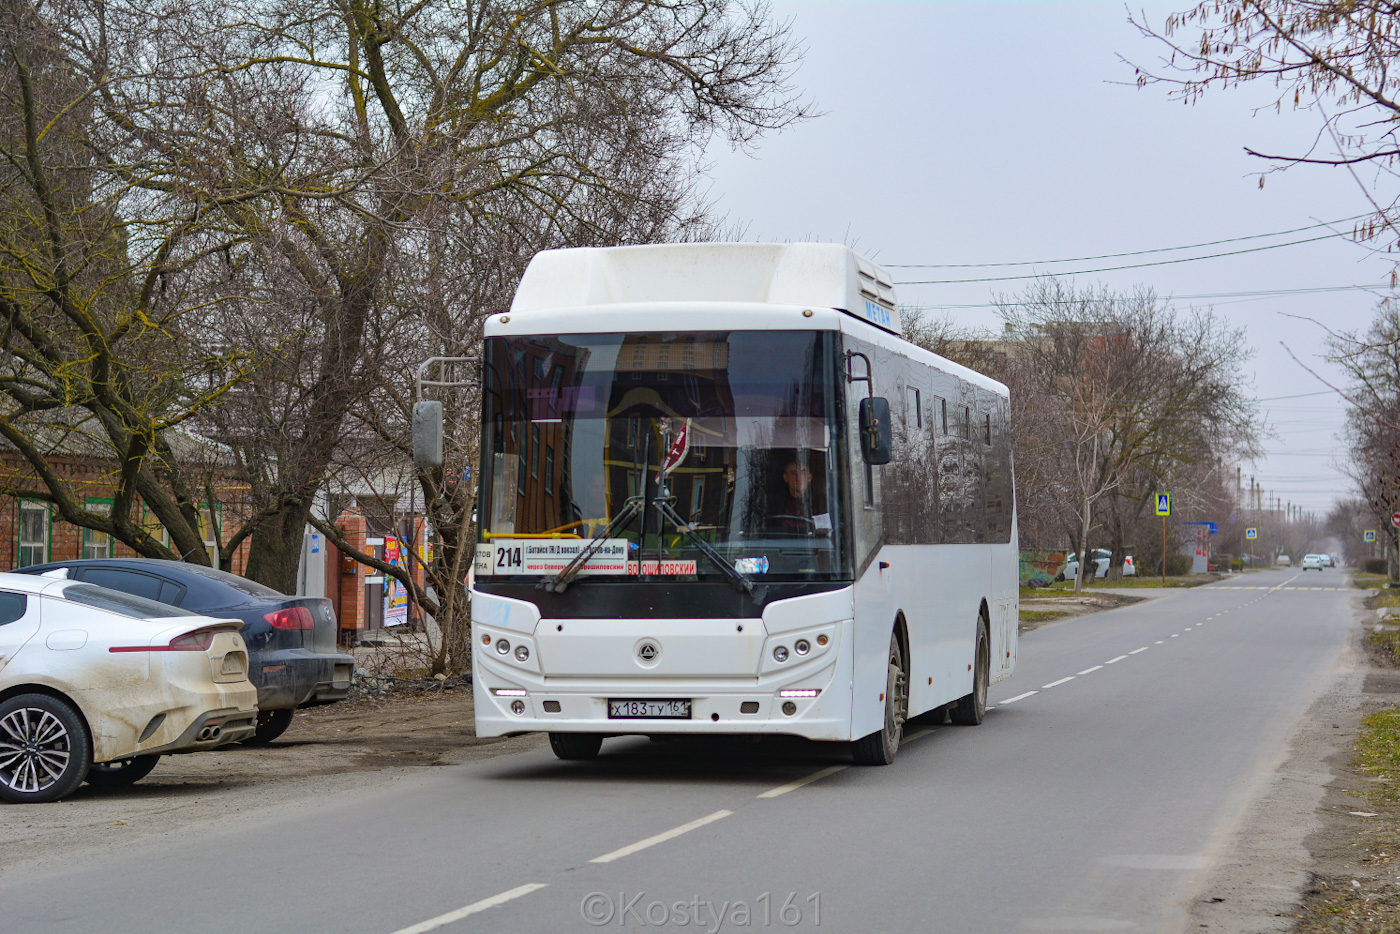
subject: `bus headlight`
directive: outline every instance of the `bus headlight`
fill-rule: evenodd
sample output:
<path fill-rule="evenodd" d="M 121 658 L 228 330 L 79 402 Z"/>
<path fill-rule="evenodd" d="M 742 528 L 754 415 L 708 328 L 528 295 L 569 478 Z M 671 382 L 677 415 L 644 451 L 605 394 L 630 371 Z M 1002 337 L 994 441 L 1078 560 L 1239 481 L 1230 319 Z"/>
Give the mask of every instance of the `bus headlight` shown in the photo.
<path fill-rule="evenodd" d="M 773 652 L 773 658 L 780 663 L 784 662 L 788 659 L 789 655 L 788 649 L 782 645 L 774 647 Z"/>
<path fill-rule="evenodd" d="M 798 639 L 794 645 L 794 651 L 801 656 L 805 656 L 810 651 L 811 647 L 810 643 L 805 639 Z"/>
<path fill-rule="evenodd" d="M 505 655 L 509 653 L 510 649 L 510 644 L 507 639 L 502 638 L 495 643 L 495 648 L 499 655 Z"/>

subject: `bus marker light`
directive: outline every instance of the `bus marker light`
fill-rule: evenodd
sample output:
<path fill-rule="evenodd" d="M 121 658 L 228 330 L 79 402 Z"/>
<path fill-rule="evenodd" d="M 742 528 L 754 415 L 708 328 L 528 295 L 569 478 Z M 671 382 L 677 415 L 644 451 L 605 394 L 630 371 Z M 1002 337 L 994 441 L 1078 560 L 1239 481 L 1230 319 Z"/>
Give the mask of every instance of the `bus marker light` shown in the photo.
<path fill-rule="evenodd" d="M 489 646 L 492 642 L 492 638 L 490 634 L 484 634 L 482 638 L 483 645 Z"/>
<path fill-rule="evenodd" d="M 779 697 L 787 698 L 794 697 L 817 697 L 820 693 L 820 689 L 784 689 L 779 691 Z"/>
<path fill-rule="evenodd" d="M 773 658 L 780 663 L 784 662 L 788 659 L 789 655 L 788 649 L 783 646 L 776 646 L 773 651 Z"/>
<path fill-rule="evenodd" d="M 827 636 L 823 634 L 817 637 L 817 641 L 818 645 L 823 646 L 827 644 L 829 640 Z"/>

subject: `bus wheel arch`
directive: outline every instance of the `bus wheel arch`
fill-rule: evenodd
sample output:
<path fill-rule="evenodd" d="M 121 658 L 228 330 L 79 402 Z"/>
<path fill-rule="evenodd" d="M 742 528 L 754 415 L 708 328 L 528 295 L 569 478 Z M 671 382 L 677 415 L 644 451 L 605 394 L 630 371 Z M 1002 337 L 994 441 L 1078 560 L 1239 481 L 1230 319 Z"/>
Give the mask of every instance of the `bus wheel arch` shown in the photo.
<path fill-rule="evenodd" d="M 974 647 L 972 691 L 955 701 L 949 710 L 953 724 L 975 726 L 981 723 L 985 715 L 990 677 L 990 618 L 985 599 L 979 612 Z"/>
<path fill-rule="evenodd" d="M 892 762 L 900 744 L 908 714 L 909 665 L 907 624 L 901 611 L 896 617 L 889 642 L 889 658 L 886 669 L 886 689 L 883 695 L 884 707 L 881 729 L 852 742 L 852 752 L 855 763 L 865 765 L 887 765 Z"/>

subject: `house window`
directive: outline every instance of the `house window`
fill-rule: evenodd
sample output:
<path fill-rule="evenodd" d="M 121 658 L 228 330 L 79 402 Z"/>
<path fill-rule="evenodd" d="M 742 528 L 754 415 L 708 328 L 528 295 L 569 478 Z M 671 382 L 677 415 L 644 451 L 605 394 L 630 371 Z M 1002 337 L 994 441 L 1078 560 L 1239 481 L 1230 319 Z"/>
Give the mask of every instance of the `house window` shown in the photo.
<path fill-rule="evenodd" d="M 111 558 L 111 537 L 105 532 L 84 528 L 82 539 L 82 550 L 81 557 L 85 559 L 94 558 Z M 111 501 L 88 501 L 86 505 L 87 512 L 106 516 L 111 514 Z"/>
<path fill-rule="evenodd" d="M 49 523 L 50 518 L 49 507 L 46 503 L 30 501 L 21 501 L 19 521 L 19 541 L 17 566 L 22 568 L 47 562 L 50 536 Z"/>
<path fill-rule="evenodd" d="M 538 478 L 539 476 L 541 439 L 541 430 L 538 424 L 533 424 L 531 429 L 530 472 L 531 477 Z"/>
<path fill-rule="evenodd" d="M 219 570 L 219 534 L 221 514 L 221 507 L 216 505 L 211 508 L 206 504 L 201 504 L 199 514 L 200 533 L 211 567 Z"/>
<path fill-rule="evenodd" d="M 149 507 L 143 504 L 142 509 L 142 529 L 162 545 L 168 547 L 170 543 L 168 532 Z"/>
<path fill-rule="evenodd" d="M 554 448 L 551 446 L 546 446 L 545 453 L 545 482 L 544 487 L 546 495 L 553 495 L 554 478 L 555 470 L 555 459 Z"/>

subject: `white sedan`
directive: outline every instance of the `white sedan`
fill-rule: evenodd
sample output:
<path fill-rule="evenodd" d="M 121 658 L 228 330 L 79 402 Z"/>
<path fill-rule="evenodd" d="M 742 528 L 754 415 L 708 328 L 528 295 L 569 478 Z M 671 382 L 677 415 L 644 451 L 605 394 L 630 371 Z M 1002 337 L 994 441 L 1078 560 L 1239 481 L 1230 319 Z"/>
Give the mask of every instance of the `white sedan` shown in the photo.
<path fill-rule="evenodd" d="M 1101 579 L 1106 578 L 1110 565 L 1112 552 L 1107 549 L 1094 549 L 1093 554 L 1096 578 Z M 1065 566 L 1055 580 L 1073 580 L 1079 575 L 1079 559 L 1077 554 L 1071 553 L 1067 559 Z M 1125 556 L 1123 564 L 1123 577 L 1136 576 L 1136 569 L 1134 560 L 1132 556 Z"/>
<path fill-rule="evenodd" d="M 1321 571 L 1328 563 L 1326 556 L 1318 554 L 1306 554 L 1302 561 L 1301 566 L 1304 571 L 1311 569 L 1315 569 Z"/>
<path fill-rule="evenodd" d="M 107 787 L 128 784 L 147 774 L 162 754 L 201 750 L 244 739 L 256 730 L 256 690 L 247 678 L 248 658 L 238 621 L 197 616 L 167 605 L 85 583 L 0 572 L 0 800 L 23 803 L 58 800 L 86 781 Z"/>

